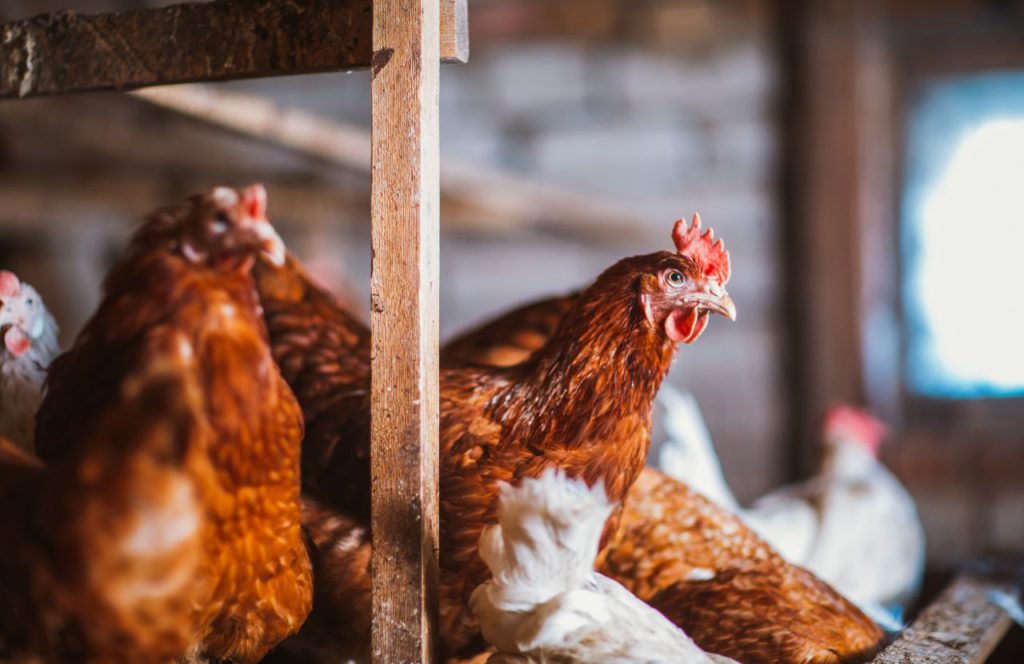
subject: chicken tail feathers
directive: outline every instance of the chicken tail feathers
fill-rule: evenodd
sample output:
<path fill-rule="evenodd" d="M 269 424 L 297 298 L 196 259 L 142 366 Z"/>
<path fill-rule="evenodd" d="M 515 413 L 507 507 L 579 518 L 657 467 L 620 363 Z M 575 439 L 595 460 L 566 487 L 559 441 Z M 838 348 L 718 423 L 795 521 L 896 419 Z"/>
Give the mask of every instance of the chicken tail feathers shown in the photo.
<path fill-rule="evenodd" d="M 583 586 L 592 573 L 603 526 L 612 510 L 603 486 L 588 487 L 582 480 L 570 480 L 560 471 L 552 469 L 535 479 L 524 480 L 520 486 L 502 485 L 498 524 L 486 528 L 480 539 L 480 554 L 494 578 L 476 590 L 471 601 L 475 611 L 505 612 L 529 612 L 553 598 Z"/>
<path fill-rule="evenodd" d="M 552 596 L 580 587 L 592 572 L 603 527 L 612 510 L 603 486 L 588 487 L 583 480 L 569 480 L 562 472 L 552 469 L 535 479 L 527 479 L 518 487 L 502 486 L 497 534 L 485 535 L 482 543 L 484 560 L 488 563 L 495 578 L 500 584 L 528 588 L 532 596 L 537 597 L 536 593 Z"/>

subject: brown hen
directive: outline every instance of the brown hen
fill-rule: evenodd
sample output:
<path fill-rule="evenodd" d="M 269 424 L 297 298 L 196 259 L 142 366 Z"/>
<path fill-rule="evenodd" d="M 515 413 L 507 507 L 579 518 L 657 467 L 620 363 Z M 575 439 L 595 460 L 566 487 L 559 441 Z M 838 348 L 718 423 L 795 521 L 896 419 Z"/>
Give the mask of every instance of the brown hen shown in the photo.
<path fill-rule="evenodd" d="M 179 207 L 158 211 L 138 231 L 125 258 L 108 274 L 100 307 L 70 350 L 54 363 L 48 380 L 48 392 L 37 418 L 37 446 L 44 459 L 57 467 L 87 450 L 102 418 L 114 408 L 127 378 L 168 350 L 154 346 L 154 339 L 173 338 L 172 352 L 194 358 L 199 408 L 207 432 L 200 445 L 211 472 L 191 474 L 202 516 L 201 557 L 192 584 L 202 591 L 193 604 L 188 651 L 238 663 L 257 661 L 275 644 L 297 630 L 309 613 L 312 596 L 310 563 L 300 530 L 300 447 L 303 425 L 298 404 L 272 361 L 250 268 L 261 251 L 283 261 L 283 246 L 265 217 L 265 192 L 258 184 L 240 193 L 220 187 Z"/>
<path fill-rule="evenodd" d="M 441 360 L 445 366 L 453 366 L 479 364 L 498 367 L 509 367 L 523 362 L 534 352 L 544 346 L 551 337 L 558 324 L 577 299 L 579 292 L 567 296 L 555 297 L 524 305 L 485 323 L 448 341 L 441 350 Z"/>
<path fill-rule="evenodd" d="M 469 594 L 489 575 L 476 550 L 482 527 L 495 520 L 498 484 L 538 475 L 547 467 L 561 467 L 571 476 L 605 483 L 613 500 L 621 500 L 647 458 L 652 400 L 675 355 L 676 343 L 696 341 L 707 325 L 709 312 L 735 315 L 724 288 L 729 273 L 728 256 L 721 243 L 714 244 L 710 235 L 679 221 L 672 233 L 678 250 L 624 259 L 601 275 L 568 310 L 550 342 L 527 361 L 509 368 L 476 366 L 445 369 L 441 376 L 441 636 L 446 651 L 453 652 L 467 645 L 479 632 L 468 606 Z M 317 452 L 304 464 L 304 480 L 309 489 L 341 514 L 364 516 L 369 489 L 367 425 L 366 377 L 344 369 L 348 361 L 368 366 L 368 341 L 364 332 L 352 333 L 353 320 L 294 268 L 289 275 L 258 279 L 275 354 L 303 406 L 309 426 L 306 445 Z M 301 287 L 281 287 L 293 278 Z M 331 426 L 315 427 L 321 417 Z M 311 366 L 325 359 L 326 368 Z M 353 576 L 364 572 L 354 565 Z"/>
<path fill-rule="evenodd" d="M 0 440 L 0 532 L 4 533 L 5 553 L 0 562 L 0 657 L 4 661 L 78 661 L 126 663 L 168 661 L 186 653 L 191 642 L 193 606 L 203 591 L 194 581 L 200 562 L 203 515 L 199 508 L 197 479 L 211 472 L 202 450 L 205 428 L 192 357 L 177 353 L 181 339 L 168 335 L 153 340 L 163 354 L 125 379 L 109 410 L 99 418 L 81 446 L 48 470 L 36 458 Z"/>
<path fill-rule="evenodd" d="M 274 357 L 286 382 L 291 386 L 301 406 L 305 424 L 305 434 L 302 447 L 302 478 L 308 493 L 318 497 L 326 504 L 344 507 L 348 514 L 366 522 L 369 517 L 369 424 L 370 332 L 364 323 L 341 306 L 335 298 L 313 282 L 297 259 L 289 255 L 282 267 L 260 260 L 254 272 Z"/>
<path fill-rule="evenodd" d="M 883 635 L 880 629 L 850 602 L 806 570 L 786 562 L 737 517 L 679 482 L 646 468 L 628 494 L 618 527 L 598 559 L 598 570 L 623 584 L 678 625 L 704 650 L 732 657 L 747 664 L 804 663 L 830 663 L 864 661 L 877 649 Z"/>
<path fill-rule="evenodd" d="M 674 480 L 646 467 L 628 493 L 619 524 L 599 559 L 600 571 L 623 584 L 683 628 L 703 649 L 750 663 L 858 661 L 876 650 L 883 633 L 853 605 L 812 574 L 786 562 L 731 513 Z M 455 338 L 442 349 L 445 364 L 492 364 L 504 367 L 522 362 L 546 343 L 577 296 L 569 295 L 528 304 Z"/>

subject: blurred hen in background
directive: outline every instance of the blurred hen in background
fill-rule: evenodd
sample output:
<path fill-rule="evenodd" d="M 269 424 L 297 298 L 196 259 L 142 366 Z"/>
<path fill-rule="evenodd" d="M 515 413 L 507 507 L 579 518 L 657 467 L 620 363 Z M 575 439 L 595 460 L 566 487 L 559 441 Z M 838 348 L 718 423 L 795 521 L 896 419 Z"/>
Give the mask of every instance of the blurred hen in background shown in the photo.
<path fill-rule="evenodd" d="M 28 452 L 34 452 L 35 416 L 43 397 L 43 385 L 48 367 L 58 351 L 57 335 L 59 331 L 55 320 L 46 307 L 39 293 L 30 285 L 19 280 L 17 276 L 8 271 L 0 271 L 0 334 L 3 338 L 4 349 L 0 358 L 0 404 L 0 435 Z"/>
<path fill-rule="evenodd" d="M 888 628 L 898 629 L 904 612 L 914 599 L 924 575 L 925 539 L 913 500 L 877 457 L 885 431 L 884 425 L 865 412 L 848 407 L 834 407 L 823 420 L 822 431 L 825 448 L 820 473 L 798 485 L 783 487 L 757 500 L 748 508 L 741 508 L 726 482 L 694 397 L 666 391 L 659 395 L 669 440 L 660 447 L 659 462 L 663 471 L 735 513 L 791 562 L 809 569 L 863 608 Z"/>

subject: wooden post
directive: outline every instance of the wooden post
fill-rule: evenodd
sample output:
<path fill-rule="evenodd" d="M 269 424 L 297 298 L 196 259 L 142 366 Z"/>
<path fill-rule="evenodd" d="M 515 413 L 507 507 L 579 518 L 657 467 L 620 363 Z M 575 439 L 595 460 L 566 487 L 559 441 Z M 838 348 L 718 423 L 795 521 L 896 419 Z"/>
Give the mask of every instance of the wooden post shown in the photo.
<path fill-rule="evenodd" d="M 789 327 L 784 342 L 788 411 L 789 478 L 796 479 L 819 465 L 816 421 L 830 402 L 864 403 L 865 399 L 861 337 L 864 314 L 861 310 L 860 231 L 870 200 L 863 187 L 874 163 L 864 148 L 870 110 L 865 105 L 876 98 L 865 93 L 867 59 L 865 27 L 871 23 L 874 3 L 851 0 L 783 0 L 776 3 L 779 61 L 783 71 L 782 122 L 783 163 L 780 170 L 783 276 L 786 283 L 785 318 Z"/>
<path fill-rule="evenodd" d="M 372 437 L 373 619 L 372 649 L 374 663 L 434 662 L 438 595 L 438 376 L 439 133 L 438 116 L 439 72 L 439 0 L 375 0 L 373 21 L 371 199 L 373 260 L 371 277 L 372 367 Z"/>

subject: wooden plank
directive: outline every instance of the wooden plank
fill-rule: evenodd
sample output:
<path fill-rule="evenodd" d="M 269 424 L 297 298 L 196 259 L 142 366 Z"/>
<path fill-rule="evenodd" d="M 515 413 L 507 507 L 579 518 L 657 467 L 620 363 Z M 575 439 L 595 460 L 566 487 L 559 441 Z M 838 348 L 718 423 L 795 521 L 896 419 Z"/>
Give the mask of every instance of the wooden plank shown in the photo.
<path fill-rule="evenodd" d="M 440 44 L 441 62 L 449 64 L 463 64 L 468 62 L 470 50 L 468 18 L 468 0 L 440 0 L 441 23 L 440 28 Z"/>
<path fill-rule="evenodd" d="M 591 242 L 646 241 L 649 226 L 634 209 L 593 196 L 525 178 L 481 164 L 470 164 L 447 158 L 441 163 L 442 211 L 446 230 L 500 233 L 534 230 L 550 231 L 582 237 Z M 343 168 L 370 172 L 370 134 L 364 127 L 325 118 L 297 109 L 280 106 L 267 98 L 225 91 L 202 85 L 181 85 L 142 90 L 133 94 L 149 103 L 184 114 L 211 125 L 288 149 Z"/>
<path fill-rule="evenodd" d="M 57 233 L 72 226 L 102 226 L 118 237 L 130 231 L 153 206 L 155 201 L 173 201 L 209 187 L 211 183 L 225 181 L 224 174 L 197 173 L 175 178 L 169 182 L 168 178 L 144 172 L 132 173 L 115 172 L 83 173 L 79 171 L 56 172 L 31 169 L 15 173 L 5 173 L 0 180 L 0 229 L 38 234 Z M 364 191 L 348 189 L 337 184 L 307 183 L 263 178 L 274 204 L 275 223 L 285 228 L 310 232 L 342 224 L 347 227 L 365 227 L 369 197 Z M 251 180 L 232 176 L 225 180 L 240 185 Z"/>
<path fill-rule="evenodd" d="M 439 185 L 439 37 L 438 0 L 375 0 L 374 9 L 372 92 L 371 215 L 372 219 L 371 314 L 372 331 L 371 434 L 373 564 L 373 662 L 384 663 L 434 662 L 438 601 L 438 503 Z"/>
<path fill-rule="evenodd" d="M 1011 624 L 1011 620 L 1007 613 L 992 601 L 989 593 L 998 592 L 1011 593 L 1014 597 L 1018 591 L 1011 584 L 993 581 L 980 576 L 962 575 L 955 580 L 895 641 L 873 660 L 872 664 L 975 664 L 985 661 L 1005 635 Z"/>
<path fill-rule="evenodd" d="M 372 0 L 216 0 L 206 3 L 190 3 L 130 12 L 88 15 L 60 11 L 0 26 L 0 98 L 24 97 L 96 90 L 124 90 L 146 86 L 196 81 L 208 81 L 369 68 L 372 43 Z M 463 63 L 468 56 L 468 38 L 466 0 L 442 0 L 445 40 L 444 60 Z"/>

